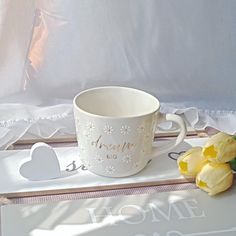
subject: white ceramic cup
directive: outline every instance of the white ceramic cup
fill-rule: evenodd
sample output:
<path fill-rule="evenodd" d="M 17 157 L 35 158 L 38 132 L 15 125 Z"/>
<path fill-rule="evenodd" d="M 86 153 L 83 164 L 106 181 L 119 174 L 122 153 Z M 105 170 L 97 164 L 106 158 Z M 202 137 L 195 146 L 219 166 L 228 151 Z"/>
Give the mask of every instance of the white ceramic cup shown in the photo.
<path fill-rule="evenodd" d="M 132 175 L 140 171 L 145 167 L 149 160 L 169 150 L 182 142 L 186 134 L 186 128 L 183 119 L 177 115 L 171 114 L 163 114 L 159 112 L 160 106 L 159 101 L 153 96 L 143 91 L 131 88 L 123 87 L 97 87 L 79 93 L 74 99 L 74 111 L 79 151 L 79 156 L 83 164 L 92 172 L 99 175 L 111 177 L 123 177 Z M 156 129 L 156 125 L 165 121 L 172 121 L 179 124 L 180 132 L 176 139 L 166 146 L 160 147 L 153 147 L 154 133 Z"/>

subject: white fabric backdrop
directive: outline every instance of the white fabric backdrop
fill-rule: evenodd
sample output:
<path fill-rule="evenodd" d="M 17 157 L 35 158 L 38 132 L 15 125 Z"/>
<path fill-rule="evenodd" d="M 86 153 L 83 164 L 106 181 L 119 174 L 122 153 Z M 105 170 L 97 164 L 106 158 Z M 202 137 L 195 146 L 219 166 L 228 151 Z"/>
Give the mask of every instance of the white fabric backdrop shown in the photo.
<path fill-rule="evenodd" d="M 34 1 L 28 0 L 20 0 L 16 1 L 6 0 L 0 0 L 0 79 L 1 83 L 0 88 L 0 97 L 6 96 L 10 94 L 19 92 L 22 88 L 22 83 L 23 71 L 27 54 L 29 44 L 33 27 L 34 11 Z"/>
<path fill-rule="evenodd" d="M 188 122 L 196 128 L 211 126 L 230 133 L 236 132 L 236 65 L 236 1 L 232 0 L 121 0 L 37 0 L 34 6 L 33 1 L 24 0 L 12 3 L 8 1 L 0 0 L 2 7 L 0 17 L 3 23 L 0 23 L 1 40 L 0 68 L 4 68 L 0 73 L 1 81 L 7 81 L 0 89 L 1 102 L 0 111 L 1 116 L 0 126 L 1 136 L 5 137 L 0 146 L 5 147 L 28 131 L 35 135 L 49 137 L 57 133 L 70 134 L 74 133 L 71 99 L 77 92 L 90 87 L 105 85 L 118 85 L 136 87 L 147 91 L 161 99 L 163 111 L 182 113 Z M 7 9 L 14 15 L 21 14 L 14 21 L 5 16 L 7 11 L 3 9 Z M 6 27 L 13 29 L 18 28 L 19 34 L 10 35 L 6 31 Z M 25 65 L 24 54 L 29 47 L 28 56 Z M 24 44 L 16 46 L 23 37 Z M 10 4 L 14 5 L 13 10 L 9 9 Z M 25 89 L 20 95 L 15 93 Z M 32 25 L 34 30 L 30 36 Z M 7 35 L 11 40 L 4 39 Z M 5 51 L 12 47 L 12 51 Z M 10 97 L 5 95 L 12 93 Z M 22 29 L 18 26 L 23 25 Z"/>

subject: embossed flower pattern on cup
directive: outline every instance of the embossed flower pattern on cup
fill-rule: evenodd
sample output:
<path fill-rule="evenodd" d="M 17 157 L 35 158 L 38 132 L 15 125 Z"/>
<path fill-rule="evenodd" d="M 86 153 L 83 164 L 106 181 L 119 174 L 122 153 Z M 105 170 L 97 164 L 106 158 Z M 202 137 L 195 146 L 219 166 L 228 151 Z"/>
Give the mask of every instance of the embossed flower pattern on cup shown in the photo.
<path fill-rule="evenodd" d="M 145 131 L 145 127 L 143 125 L 139 125 L 141 126 L 138 126 L 137 131 L 139 134 L 143 134 Z"/>
<path fill-rule="evenodd" d="M 87 138 L 90 138 L 91 136 L 91 132 L 87 131 L 89 130 L 84 130 L 83 132 L 83 136 Z"/>
<path fill-rule="evenodd" d="M 133 162 L 135 163 L 133 164 L 132 169 L 136 169 L 140 166 L 140 162 L 138 160 L 137 162 Z"/>
<path fill-rule="evenodd" d="M 95 160 L 99 163 L 105 162 L 104 161 L 104 157 L 103 159 L 100 155 L 96 155 Z"/>
<path fill-rule="evenodd" d="M 130 133 L 131 129 L 129 126 L 125 125 L 123 125 L 120 130 L 121 134 L 124 135 L 128 135 Z"/>
<path fill-rule="evenodd" d="M 105 169 L 105 170 L 108 174 L 112 174 L 116 171 L 115 170 L 114 166 L 107 166 Z"/>
<path fill-rule="evenodd" d="M 94 124 L 92 122 L 88 122 L 86 125 L 86 129 L 87 128 L 89 132 L 92 132 L 95 128 Z"/>
<path fill-rule="evenodd" d="M 130 154 L 126 154 L 128 155 L 123 156 L 122 161 L 128 164 L 129 163 L 132 161 L 132 156 Z"/>
<path fill-rule="evenodd" d="M 112 134 L 113 130 L 114 131 L 113 127 L 107 124 L 104 126 L 103 132 L 104 130 L 104 133 L 108 134 Z"/>

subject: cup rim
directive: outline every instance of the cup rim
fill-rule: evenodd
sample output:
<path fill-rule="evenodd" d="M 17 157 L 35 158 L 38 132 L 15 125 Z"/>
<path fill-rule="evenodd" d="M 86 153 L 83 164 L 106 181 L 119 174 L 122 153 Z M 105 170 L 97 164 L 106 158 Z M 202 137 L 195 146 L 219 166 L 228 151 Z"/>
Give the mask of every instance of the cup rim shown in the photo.
<path fill-rule="evenodd" d="M 76 95 L 75 96 L 73 100 L 73 107 L 82 113 L 83 113 L 88 116 L 95 117 L 93 118 L 110 119 L 114 120 L 119 119 L 126 119 L 137 118 L 147 116 L 153 114 L 159 110 L 160 108 L 160 103 L 158 99 L 152 95 L 142 90 L 134 88 L 129 87 L 117 86 L 101 86 L 99 87 L 95 87 L 84 90 L 80 92 Z M 115 88 L 124 89 L 126 90 L 135 91 L 146 96 L 147 96 L 156 102 L 156 107 L 150 112 L 145 113 L 140 115 L 122 116 L 121 117 L 105 116 L 96 114 L 89 112 L 86 111 L 82 109 L 76 104 L 76 100 L 77 100 L 79 96 L 81 96 L 86 93 L 97 90 L 106 89 L 113 89 Z"/>

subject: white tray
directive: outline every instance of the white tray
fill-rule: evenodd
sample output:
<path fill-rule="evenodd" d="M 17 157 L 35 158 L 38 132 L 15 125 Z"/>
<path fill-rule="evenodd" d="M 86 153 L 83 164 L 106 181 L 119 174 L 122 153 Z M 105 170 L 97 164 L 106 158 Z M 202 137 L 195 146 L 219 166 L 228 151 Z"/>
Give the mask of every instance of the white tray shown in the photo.
<path fill-rule="evenodd" d="M 153 159 L 146 167 L 146 168 L 139 173 L 130 177 L 122 178 L 109 178 L 98 176 L 80 168 L 76 171 L 70 172 L 65 171 L 68 167 L 69 164 L 75 161 L 77 167 L 81 167 L 82 165 L 77 155 L 77 148 L 75 147 L 55 148 L 59 161 L 62 170 L 66 173 L 67 177 L 45 181 L 31 181 L 21 176 L 19 172 L 19 169 L 22 164 L 29 160 L 29 150 L 7 151 L 0 151 L 0 195 L 8 197 L 34 196 L 41 195 L 91 191 L 134 187 L 178 183 L 189 182 L 193 180 L 184 178 L 179 173 L 177 168 L 176 161 L 169 157 L 177 158 L 179 153 L 187 150 L 192 146 L 202 146 L 206 140 L 205 138 L 195 138 L 193 139 L 187 139 L 178 147 L 169 153 L 160 156 Z"/>
<path fill-rule="evenodd" d="M 169 192 L 161 192 L 150 194 L 111 197 L 52 202 L 40 204 L 19 204 L 2 206 L 1 210 L 2 222 L 2 236 L 73 236 L 77 235 L 90 236 L 102 236 L 106 235 L 121 236 L 208 236 L 236 236 L 236 228 L 235 216 L 236 208 L 235 199 L 236 190 L 235 185 L 232 189 L 213 198 L 208 196 L 206 193 L 198 189 Z"/>

